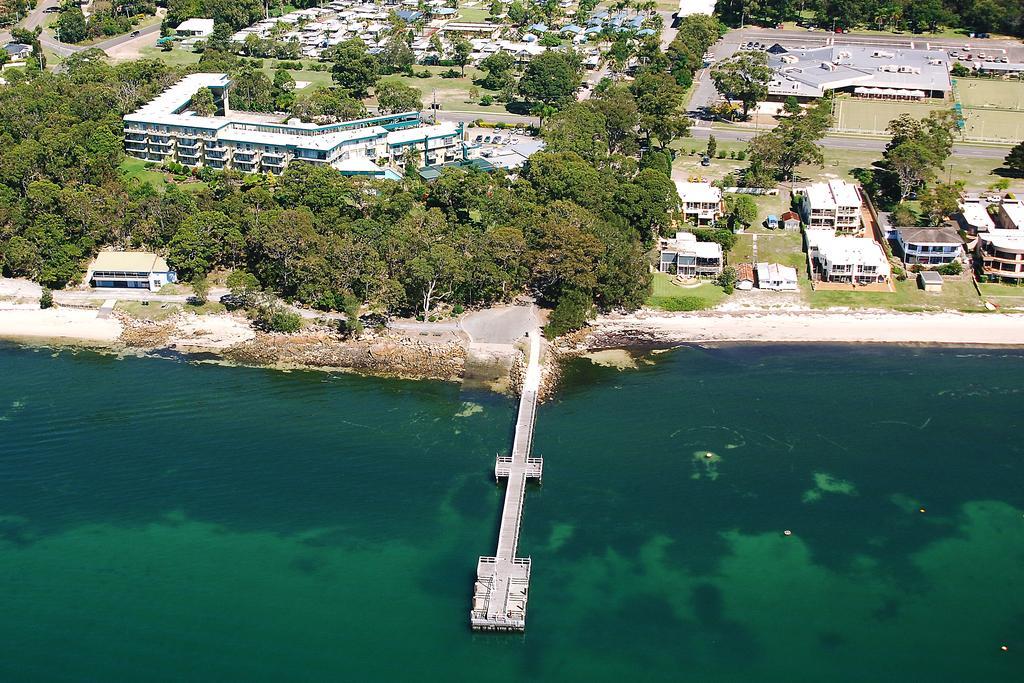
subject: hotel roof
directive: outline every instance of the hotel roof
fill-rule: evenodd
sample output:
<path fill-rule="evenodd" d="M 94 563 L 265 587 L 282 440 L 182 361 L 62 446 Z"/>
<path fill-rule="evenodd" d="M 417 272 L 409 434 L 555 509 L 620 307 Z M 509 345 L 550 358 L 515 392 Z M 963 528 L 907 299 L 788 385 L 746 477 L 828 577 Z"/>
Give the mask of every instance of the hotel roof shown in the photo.
<path fill-rule="evenodd" d="M 794 94 L 819 97 L 826 91 L 856 85 L 886 88 L 949 92 L 951 88 L 948 70 L 948 56 L 944 50 L 885 49 L 869 46 L 839 45 L 816 48 L 788 50 L 781 54 L 768 54 L 768 64 L 775 72 L 775 78 L 768 87 L 773 94 Z"/>
<path fill-rule="evenodd" d="M 720 188 L 713 186 L 709 183 L 700 183 L 676 181 L 676 185 L 677 191 L 682 201 L 688 202 L 716 203 L 721 201 L 722 193 Z"/>

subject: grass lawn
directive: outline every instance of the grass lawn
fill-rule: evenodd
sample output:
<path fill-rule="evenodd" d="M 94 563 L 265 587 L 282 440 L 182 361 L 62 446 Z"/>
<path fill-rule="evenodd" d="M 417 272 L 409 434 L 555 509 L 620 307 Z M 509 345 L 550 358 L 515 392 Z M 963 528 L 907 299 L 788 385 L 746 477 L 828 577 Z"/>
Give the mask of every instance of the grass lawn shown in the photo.
<path fill-rule="evenodd" d="M 696 287 L 690 288 L 683 288 L 672 283 L 673 276 L 662 273 L 655 273 L 653 281 L 652 294 L 645 303 L 647 306 L 667 311 L 693 311 L 713 308 L 723 301 L 727 296 L 719 286 L 709 282 L 705 282 Z"/>
<path fill-rule="evenodd" d="M 969 312 L 980 312 L 985 310 L 982 302 L 970 281 L 946 281 L 940 293 L 923 292 L 917 285 L 916 278 L 909 278 L 902 282 L 894 282 L 896 292 L 814 291 L 809 294 L 809 301 L 812 307 L 819 308 L 838 307 L 861 308 L 876 308 L 907 312 L 953 310 Z"/>
<path fill-rule="evenodd" d="M 155 168 L 146 168 L 147 161 L 131 157 L 126 157 L 120 165 L 123 176 L 127 179 L 135 178 L 142 182 L 148 182 L 158 189 L 163 189 L 167 184 L 166 174 Z"/>
<path fill-rule="evenodd" d="M 842 97 L 836 100 L 834 129 L 844 131 L 884 134 L 889 122 L 905 112 L 916 118 L 926 118 L 931 111 L 950 109 L 952 105 L 905 102 L 893 102 Z"/>
<path fill-rule="evenodd" d="M 964 107 L 994 107 L 1008 109 L 1024 110 L 1024 81 L 1008 81 L 991 79 L 957 78 L 953 80 L 958 99 Z"/>
<path fill-rule="evenodd" d="M 1024 286 L 1018 285 L 995 283 L 982 283 L 980 286 L 983 296 L 992 303 L 1000 307 L 1017 308 L 1024 308 Z"/>
<path fill-rule="evenodd" d="M 477 100 L 470 100 L 469 89 L 474 86 L 473 80 L 482 76 L 484 72 L 472 67 L 467 67 L 465 77 L 455 78 L 442 78 L 439 74 L 455 67 L 418 66 L 414 68 L 418 74 L 425 70 L 433 74 L 428 78 L 401 76 L 387 76 L 382 80 L 395 80 L 420 90 L 424 106 L 429 106 L 435 96 L 443 111 L 464 111 L 497 112 L 502 113 L 506 111 L 503 103 L 496 102 L 490 106 L 479 105 L 479 99 L 486 95 L 494 96 L 498 93 L 478 87 L 479 93 Z"/>
<path fill-rule="evenodd" d="M 139 50 L 141 57 L 152 59 L 158 59 L 172 66 L 185 66 L 199 63 L 200 55 L 189 50 L 184 50 L 177 47 L 167 52 L 158 47 L 146 47 Z"/>

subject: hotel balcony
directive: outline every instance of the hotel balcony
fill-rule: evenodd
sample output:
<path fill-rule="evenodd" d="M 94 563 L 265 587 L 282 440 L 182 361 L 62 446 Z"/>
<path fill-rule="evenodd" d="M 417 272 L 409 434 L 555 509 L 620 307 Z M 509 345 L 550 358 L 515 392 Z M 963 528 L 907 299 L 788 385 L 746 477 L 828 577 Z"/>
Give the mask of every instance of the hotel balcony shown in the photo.
<path fill-rule="evenodd" d="M 179 149 L 185 148 L 190 149 L 196 149 L 199 147 L 200 141 L 194 138 L 186 138 L 182 139 L 179 139 L 177 145 Z"/>
<path fill-rule="evenodd" d="M 133 132 L 125 131 L 125 142 L 144 142 L 148 140 L 148 135 L 143 132 Z"/>
<path fill-rule="evenodd" d="M 161 139 L 159 138 L 151 138 L 149 142 L 150 146 L 170 147 L 174 142 L 168 138 Z"/>
<path fill-rule="evenodd" d="M 233 156 L 236 161 L 254 163 L 256 160 L 258 153 L 254 151 L 240 150 L 235 149 Z"/>
<path fill-rule="evenodd" d="M 178 156 L 183 158 L 196 159 L 200 156 L 198 150 L 191 150 L 178 148 Z"/>
<path fill-rule="evenodd" d="M 149 152 L 150 155 L 164 156 L 168 156 L 172 153 L 170 149 L 166 148 L 160 149 L 162 148 L 156 148 L 150 147 Z"/>

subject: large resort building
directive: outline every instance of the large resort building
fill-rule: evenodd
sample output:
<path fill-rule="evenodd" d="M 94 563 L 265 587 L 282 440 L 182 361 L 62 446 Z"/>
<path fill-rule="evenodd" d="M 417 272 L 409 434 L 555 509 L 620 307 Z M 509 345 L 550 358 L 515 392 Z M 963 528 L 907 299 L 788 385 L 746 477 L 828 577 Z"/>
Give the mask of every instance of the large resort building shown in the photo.
<path fill-rule="evenodd" d="M 229 101 L 231 79 L 224 73 L 199 73 L 187 76 L 135 112 L 124 117 L 125 149 L 129 156 L 156 162 L 173 161 L 190 167 L 207 166 L 216 169 L 233 169 L 244 172 L 282 172 L 292 160 L 329 165 L 343 174 L 397 179 L 409 158 L 416 158 L 421 166 L 439 165 L 465 159 L 462 124 L 448 123 L 424 124 L 419 113 L 414 111 L 322 125 L 293 119 L 282 122 L 283 115 L 231 111 Z M 218 109 L 215 116 L 200 116 L 190 109 L 191 98 L 202 88 L 210 89 Z"/>
<path fill-rule="evenodd" d="M 768 87 L 769 96 L 775 99 L 784 99 L 790 96 L 803 100 L 819 98 L 831 91 L 845 92 L 858 96 L 876 99 L 923 100 L 930 98 L 945 99 L 952 89 L 948 68 L 948 54 L 943 50 L 894 49 L 869 46 L 839 45 L 808 49 L 783 49 L 769 53 L 768 62 L 775 74 Z"/>

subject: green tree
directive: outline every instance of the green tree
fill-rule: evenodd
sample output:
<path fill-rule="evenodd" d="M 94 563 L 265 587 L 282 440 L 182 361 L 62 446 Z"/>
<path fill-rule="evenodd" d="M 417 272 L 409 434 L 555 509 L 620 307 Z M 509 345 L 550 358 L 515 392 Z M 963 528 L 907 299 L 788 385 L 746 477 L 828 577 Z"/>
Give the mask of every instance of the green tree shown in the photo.
<path fill-rule="evenodd" d="M 643 73 L 634 80 L 631 90 L 635 98 L 638 112 L 638 126 L 641 133 L 645 135 L 649 143 L 653 138 L 657 140 L 662 149 L 667 148 L 671 141 L 689 134 L 689 121 L 683 106 L 683 91 L 668 74 L 660 73 Z"/>
<path fill-rule="evenodd" d="M 492 54 L 480 62 L 480 68 L 487 72 L 485 76 L 480 82 L 483 87 L 492 90 L 501 90 L 514 81 L 513 69 L 515 65 L 515 60 L 509 53 L 503 51 Z"/>
<path fill-rule="evenodd" d="M 733 227 L 739 226 L 745 229 L 751 226 L 757 218 L 759 210 L 757 204 L 752 197 L 746 194 L 735 194 L 728 196 L 727 205 L 729 212 L 729 221 Z"/>
<path fill-rule="evenodd" d="M 570 102 L 582 83 L 582 69 L 575 57 L 555 51 L 547 51 L 533 58 L 527 66 L 519 86 L 520 93 L 530 102 L 540 103 L 559 108 Z"/>
<path fill-rule="evenodd" d="M 233 77 L 229 96 L 231 107 L 238 110 L 264 112 L 270 112 L 274 110 L 273 86 L 270 80 L 264 72 L 248 64 L 236 72 Z"/>
<path fill-rule="evenodd" d="M 376 95 L 378 103 L 378 109 L 381 114 L 386 114 L 421 110 L 423 106 L 419 89 L 405 85 L 399 81 L 385 80 L 378 83 L 376 90 Z"/>
<path fill-rule="evenodd" d="M 192 294 L 189 299 L 189 303 L 195 306 L 201 306 L 206 303 L 209 295 L 210 287 L 209 281 L 205 274 L 201 274 L 197 273 L 193 278 L 190 283 L 192 290 Z"/>
<path fill-rule="evenodd" d="M 410 47 L 401 33 L 394 33 L 388 39 L 382 51 L 379 56 L 381 72 L 389 74 L 396 73 L 411 73 L 415 61 L 415 57 Z"/>
<path fill-rule="evenodd" d="M 573 152 L 593 163 L 608 157 L 608 147 L 606 139 L 607 131 L 606 122 L 603 116 L 587 103 L 573 103 L 551 117 L 541 135 L 546 143 L 548 152 Z"/>
<path fill-rule="evenodd" d="M 1024 174 L 1024 141 L 1014 146 L 1005 158 L 1004 163 L 1005 166 L 1018 174 Z"/>
<path fill-rule="evenodd" d="M 887 129 L 892 137 L 883 155 L 883 164 L 888 171 L 888 183 L 901 202 L 925 185 L 942 167 L 952 150 L 953 132 L 956 128 L 956 119 L 952 111 L 937 111 L 922 119 L 916 119 L 906 113 L 891 121 Z"/>
<path fill-rule="evenodd" d="M 207 117 L 214 116 L 217 110 L 214 98 L 210 89 L 202 86 L 191 98 L 190 105 L 197 115 Z"/>
<path fill-rule="evenodd" d="M 49 288 L 44 287 L 42 290 L 40 300 L 40 309 L 47 309 L 53 307 L 54 303 L 54 300 L 52 292 Z"/>
<path fill-rule="evenodd" d="M 942 225 L 948 217 L 959 211 L 960 196 L 963 189 L 963 182 L 949 183 L 938 183 L 926 191 L 921 197 L 921 209 L 929 225 L 934 226 Z"/>
<path fill-rule="evenodd" d="M 552 340 L 566 333 L 582 328 L 594 315 L 594 304 L 589 295 L 578 290 L 569 290 L 560 297 L 549 318 L 549 322 L 544 329 L 544 333 L 547 338 Z"/>
<path fill-rule="evenodd" d="M 736 101 L 741 102 L 744 119 L 748 116 L 749 109 L 767 96 L 767 86 L 774 74 L 767 64 L 767 53 L 743 51 L 717 64 L 711 71 L 712 79 L 717 89 L 729 102 Z"/>
<path fill-rule="evenodd" d="M 452 49 L 452 61 L 459 66 L 463 77 L 465 76 L 465 68 L 469 61 L 472 50 L 472 46 L 467 39 L 458 33 L 451 45 Z"/>
<path fill-rule="evenodd" d="M 82 12 L 79 8 L 75 7 L 62 12 L 55 25 L 57 31 L 62 42 L 71 43 L 77 43 L 85 40 L 88 36 L 86 20 Z"/>
<path fill-rule="evenodd" d="M 717 150 L 717 143 L 716 139 L 713 135 L 709 135 L 708 141 L 706 149 L 706 155 L 711 158 L 714 158 Z"/>
<path fill-rule="evenodd" d="M 292 107 L 292 114 L 305 122 L 312 122 L 323 124 L 366 117 L 366 109 L 361 101 L 352 97 L 344 90 L 340 88 L 329 88 L 320 86 L 307 95 L 297 98 Z"/>
<path fill-rule="evenodd" d="M 369 53 L 364 43 L 358 39 L 351 39 L 341 43 L 331 50 L 330 54 L 333 61 L 332 72 L 332 78 L 336 84 L 340 86 L 354 97 L 360 99 L 367 98 L 370 89 L 374 87 L 379 77 L 380 67 L 378 59 Z"/>

